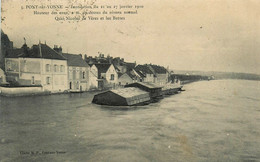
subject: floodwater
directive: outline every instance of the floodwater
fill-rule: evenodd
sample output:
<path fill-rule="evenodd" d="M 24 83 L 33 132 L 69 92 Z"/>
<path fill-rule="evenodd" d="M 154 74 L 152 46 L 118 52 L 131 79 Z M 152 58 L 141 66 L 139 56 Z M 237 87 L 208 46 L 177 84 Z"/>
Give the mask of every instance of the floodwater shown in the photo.
<path fill-rule="evenodd" d="M 71 162 L 86 161 L 114 161 L 118 162 L 133 161 L 141 162 L 152 161 L 170 162 L 175 161 L 231 161 L 238 162 L 251 161 L 249 162 L 260 161 L 260 81 L 233 80 L 218 80 L 214 81 L 204 81 L 192 83 L 184 86 L 185 91 L 179 94 L 167 97 L 159 102 L 144 106 L 130 108 L 124 107 L 110 107 L 91 104 L 94 93 L 51 95 L 47 96 L 25 97 L 10 98 L 0 97 L 0 161 L 67 161 Z"/>

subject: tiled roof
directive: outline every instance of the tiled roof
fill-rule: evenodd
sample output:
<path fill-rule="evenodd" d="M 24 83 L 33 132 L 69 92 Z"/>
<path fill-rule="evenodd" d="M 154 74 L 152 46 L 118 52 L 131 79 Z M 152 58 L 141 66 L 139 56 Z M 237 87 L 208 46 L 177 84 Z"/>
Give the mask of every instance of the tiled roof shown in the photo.
<path fill-rule="evenodd" d="M 47 45 L 45 44 L 39 44 L 37 45 L 33 45 L 32 48 L 27 48 L 27 45 L 23 45 L 23 47 L 18 49 L 9 50 L 8 53 L 7 58 L 16 58 L 20 57 L 29 58 L 40 58 L 51 59 L 66 60 L 66 58 L 62 56 L 62 55 L 58 53 Z"/>
<path fill-rule="evenodd" d="M 96 68 L 97 66 L 98 72 L 98 78 L 102 77 L 101 76 L 101 73 L 106 73 L 110 66 L 112 65 L 113 66 L 112 64 L 95 64 Z"/>
<path fill-rule="evenodd" d="M 39 44 L 39 49 L 41 49 L 42 58 L 51 59 L 55 59 L 66 60 L 66 58 L 65 58 L 60 54 L 58 53 L 54 50 L 45 44 Z"/>
<path fill-rule="evenodd" d="M 69 66 L 85 67 L 89 67 L 89 65 L 84 61 L 80 55 L 71 54 L 67 54 L 63 53 L 62 55 L 67 59 L 68 65 Z"/>
<path fill-rule="evenodd" d="M 133 73 L 134 72 L 128 71 L 124 73 L 120 73 L 119 71 L 118 76 L 119 77 L 120 77 L 125 74 L 129 76 L 130 78 L 134 80 L 135 79 L 138 77 Z"/>
<path fill-rule="evenodd" d="M 150 82 L 134 82 L 136 83 L 131 83 L 127 85 L 124 86 L 127 87 L 140 87 L 140 86 L 149 88 L 150 89 L 156 89 L 161 88 L 163 87 Z"/>
<path fill-rule="evenodd" d="M 136 64 L 137 63 L 131 63 L 125 62 L 125 65 L 127 69 L 127 71 L 130 71 L 135 68 Z"/>
<path fill-rule="evenodd" d="M 166 74 L 167 72 L 167 70 L 162 66 L 154 65 L 150 65 L 148 66 L 152 66 L 151 67 L 154 71 L 155 73 L 160 74 Z"/>
<path fill-rule="evenodd" d="M 163 66 L 153 65 L 149 65 L 154 71 L 155 73 L 160 74 L 166 74 L 167 72 L 167 71 Z"/>
<path fill-rule="evenodd" d="M 2 30 L 1 28 L 1 43 L 4 42 L 10 42 L 9 38 L 8 38 L 7 34 L 5 34 Z"/>
<path fill-rule="evenodd" d="M 7 51 L 7 55 L 6 58 L 18 58 L 19 56 L 23 56 L 24 54 L 23 49 L 19 48 L 17 49 L 11 49 Z"/>
<path fill-rule="evenodd" d="M 153 73 L 147 65 L 137 65 L 134 69 L 141 77 L 145 77 L 146 74 L 153 74 Z"/>
<path fill-rule="evenodd" d="M 137 79 L 135 78 L 138 77 L 129 71 L 127 71 L 126 74 L 133 79 Z"/>

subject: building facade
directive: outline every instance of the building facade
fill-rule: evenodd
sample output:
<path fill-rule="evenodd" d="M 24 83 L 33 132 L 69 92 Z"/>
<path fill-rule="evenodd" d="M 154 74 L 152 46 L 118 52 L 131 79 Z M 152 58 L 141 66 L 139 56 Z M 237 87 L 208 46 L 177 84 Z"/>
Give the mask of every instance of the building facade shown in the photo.
<path fill-rule="evenodd" d="M 123 86 L 128 84 L 136 82 L 140 82 L 140 78 L 136 73 L 134 70 L 130 70 L 132 71 L 128 71 L 125 73 L 120 75 L 118 79 L 118 84 Z"/>
<path fill-rule="evenodd" d="M 141 77 L 140 82 L 154 82 L 155 78 L 153 71 L 147 66 L 149 65 L 137 65 L 134 69 L 137 74 Z"/>
<path fill-rule="evenodd" d="M 13 84 L 24 86 L 31 86 L 35 85 L 42 86 L 45 91 L 49 91 L 54 93 L 57 92 L 65 92 L 68 88 L 68 84 L 67 59 L 57 53 L 48 46 L 44 44 L 34 45 L 30 50 L 25 44 L 21 49 L 9 51 L 8 55 L 5 59 L 5 65 L 6 71 L 7 81 Z"/>
<path fill-rule="evenodd" d="M 154 74 L 154 83 L 161 85 L 164 85 L 169 82 L 169 77 L 170 75 L 167 69 L 162 66 L 150 64 L 148 65 L 147 65 Z"/>
<path fill-rule="evenodd" d="M 0 85 L 6 84 L 6 78 L 5 73 L 0 67 Z"/>
<path fill-rule="evenodd" d="M 67 59 L 68 67 L 68 85 L 69 91 L 73 92 L 74 91 L 85 91 L 89 90 L 90 86 L 89 81 L 90 83 L 89 78 L 90 68 L 88 64 L 83 60 L 81 55 L 69 54 L 63 54 L 63 56 Z"/>
<path fill-rule="evenodd" d="M 89 79 L 90 89 L 97 89 L 98 87 L 98 70 L 96 66 L 92 64 L 90 67 Z"/>
<path fill-rule="evenodd" d="M 7 51 L 13 49 L 13 42 L 9 40 L 9 38 L 1 29 L 1 43 L 0 58 L 0 67 L 2 70 L 6 70 L 4 69 L 5 67 L 5 57 L 7 53 Z"/>
<path fill-rule="evenodd" d="M 96 68 L 97 66 L 98 72 L 98 88 L 100 89 L 114 87 L 118 84 L 118 72 L 114 66 L 113 64 L 95 64 Z"/>

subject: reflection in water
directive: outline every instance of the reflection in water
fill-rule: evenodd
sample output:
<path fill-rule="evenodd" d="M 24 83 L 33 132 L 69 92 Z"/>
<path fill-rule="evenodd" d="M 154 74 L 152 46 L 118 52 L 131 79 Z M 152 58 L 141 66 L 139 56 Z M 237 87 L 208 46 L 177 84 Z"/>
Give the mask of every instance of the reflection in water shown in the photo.
<path fill-rule="evenodd" d="M 126 107 L 116 107 L 95 105 L 91 103 L 94 93 L 71 94 L 44 96 L 10 98 L 0 97 L 0 156 L 2 161 L 259 161 L 260 143 L 260 117 L 259 82 L 252 81 L 224 80 L 222 81 L 205 81 L 193 83 L 185 86 L 186 91 L 176 95 L 167 97 L 159 102 L 144 106 Z M 39 151 L 37 155 L 31 153 Z M 61 151 L 66 153 L 59 153 L 55 151 Z M 24 154 L 21 151 L 30 153 Z"/>

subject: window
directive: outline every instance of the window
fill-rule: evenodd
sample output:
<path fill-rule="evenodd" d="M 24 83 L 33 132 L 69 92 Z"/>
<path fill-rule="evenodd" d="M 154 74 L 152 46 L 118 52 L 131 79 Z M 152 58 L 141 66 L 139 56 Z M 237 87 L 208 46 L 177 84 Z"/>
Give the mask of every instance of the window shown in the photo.
<path fill-rule="evenodd" d="M 11 71 L 11 62 L 9 60 L 7 63 L 6 61 L 6 66 L 8 71 Z"/>
<path fill-rule="evenodd" d="M 73 79 L 73 71 L 71 70 L 69 70 L 69 79 Z"/>
<path fill-rule="evenodd" d="M 54 65 L 54 72 L 58 72 L 58 66 L 56 65 Z"/>
<path fill-rule="evenodd" d="M 77 70 L 76 73 L 76 79 L 80 79 L 80 71 Z"/>
<path fill-rule="evenodd" d="M 50 65 L 48 64 L 46 64 L 46 72 L 50 72 Z"/>
<path fill-rule="evenodd" d="M 82 73 L 82 78 L 85 79 L 85 72 Z"/>
<path fill-rule="evenodd" d="M 111 74 L 111 76 L 110 80 L 114 80 L 114 74 Z"/>
<path fill-rule="evenodd" d="M 73 75 L 72 79 L 76 79 L 76 72 L 77 71 L 73 70 Z"/>
<path fill-rule="evenodd" d="M 31 84 L 35 85 L 33 84 L 35 84 L 35 79 L 33 75 L 31 79 Z"/>
<path fill-rule="evenodd" d="M 50 77 L 46 77 L 46 84 L 49 85 L 50 83 Z"/>
<path fill-rule="evenodd" d="M 60 72 L 64 72 L 64 66 L 62 64 L 60 67 Z"/>

